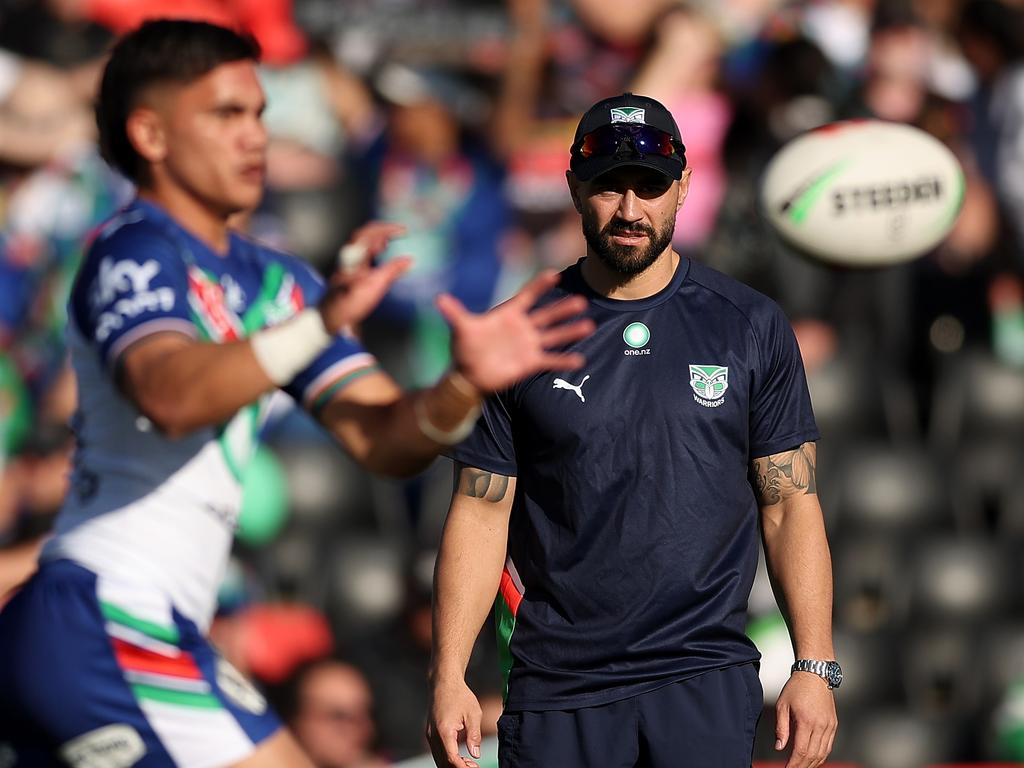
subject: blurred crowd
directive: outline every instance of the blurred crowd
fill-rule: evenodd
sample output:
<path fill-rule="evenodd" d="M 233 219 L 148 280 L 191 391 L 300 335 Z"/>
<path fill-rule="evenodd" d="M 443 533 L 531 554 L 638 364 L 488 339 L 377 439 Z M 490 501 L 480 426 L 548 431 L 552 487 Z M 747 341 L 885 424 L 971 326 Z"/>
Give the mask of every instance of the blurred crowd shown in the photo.
<path fill-rule="evenodd" d="M 91 230 L 132 196 L 132 187 L 98 159 L 91 102 L 105 52 L 116 35 L 153 16 L 199 17 L 249 30 L 261 43 L 270 145 L 266 199 L 237 226 L 330 272 L 349 233 L 372 218 L 402 223 L 407 231 L 382 258 L 411 254 L 414 264 L 362 330 L 367 345 L 406 387 L 431 384 L 448 364 L 448 335 L 432 299 L 447 290 L 478 311 L 506 297 L 541 267 L 570 265 L 586 251 L 563 179 L 576 120 L 593 101 L 628 90 L 653 96 L 669 106 L 681 128 L 694 181 L 676 226 L 675 249 L 751 284 L 779 301 L 796 329 L 821 430 L 819 482 L 835 564 L 837 652 L 848 677 L 837 697 L 841 726 L 832 758 L 886 768 L 961 760 L 1024 759 L 1024 321 L 1024 3 L 1004 0 L 395 0 L 1 0 L 0 22 L 0 595 L 27 576 L 64 493 L 73 443 L 75 393 L 62 338 L 68 290 Z M 361 472 L 282 396 L 245 481 L 245 510 L 212 637 L 225 654 L 262 685 L 320 767 L 388 766 L 423 752 L 432 563 L 450 492 L 451 469 L 444 459 L 412 482 L 386 481 Z M 912 124 L 940 138 L 962 162 L 967 182 L 961 215 L 946 242 L 910 265 L 846 272 L 803 258 L 778 239 L 758 210 L 758 180 L 773 152 L 799 133 L 832 120 L 869 117 Z M 766 705 L 755 756 L 773 758 L 773 702 L 793 660 L 787 634 L 762 571 L 750 603 L 750 633 L 762 651 Z M 492 732 L 502 704 L 493 632 L 485 626 L 470 672 Z"/>

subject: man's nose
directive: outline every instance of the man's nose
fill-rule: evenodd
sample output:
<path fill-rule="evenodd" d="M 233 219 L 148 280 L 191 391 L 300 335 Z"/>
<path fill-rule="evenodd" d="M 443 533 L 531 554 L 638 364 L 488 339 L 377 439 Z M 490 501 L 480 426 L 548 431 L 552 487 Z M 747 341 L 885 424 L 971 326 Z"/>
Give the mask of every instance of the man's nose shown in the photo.
<path fill-rule="evenodd" d="M 639 220 L 642 215 L 636 193 L 631 189 L 626 189 L 621 198 L 618 210 L 618 215 L 621 219 L 631 222 Z"/>

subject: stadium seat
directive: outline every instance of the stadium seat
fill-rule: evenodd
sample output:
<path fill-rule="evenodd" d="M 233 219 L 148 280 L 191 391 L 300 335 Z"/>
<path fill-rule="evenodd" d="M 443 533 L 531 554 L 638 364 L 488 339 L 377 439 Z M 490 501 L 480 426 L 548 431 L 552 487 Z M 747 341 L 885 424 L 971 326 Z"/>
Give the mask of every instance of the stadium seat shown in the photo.
<path fill-rule="evenodd" d="M 1024 371 L 1001 363 L 987 353 L 972 351 L 952 360 L 940 377 L 935 389 L 932 412 L 930 439 L 936 448 L 946 454 L 951 454 L 962 441 L 976 437 L 988 439 L 1003 437 L 1014 439 L 1024 433 Z"/>
<path fill-rule="evenodd" d="M 910 594 L 910 585 L 905 568 L 909 544 L 901 538 L 882 532 L 865 532 L 848 536 L 833 537 L 835 616 L 837 625 L 862 634 L 902 626 L 908 615 Z"/>
<path fill-rule="evenodd" d="M 913 589 L 911 607 L 913 616 L 949 621 L 975 621 L 990 616 L 1000 616 L 1011 604 L 1014 596 L 1015 584 L 1008 555 L 998 542 L 977 537 L 962 537 L 943 535 L 922 540 L 914 555 L 913 570 Z"/>
<path fill-rule="evenodd" d="M 343 638 L 361 634 L 369 634 L 399 614 L 405 604 L 406 582 L 406 554 L 403 546 L 392 539 L 354 534 L 338 542 L 332 549 L 328 562 L 327 607 L 337 634 Z"/>
<path fill-rule="evenodd" d="M 1024 474 L 1024 454 L 1019 435 L 1016 439 L 1005 437 L 999 438 L 976 438 L 961 446 L 951 462 L 950 499 L 956 526 L 964 532 L 991 533 L 1009 539 L 1024 540 L 1024 485 L 1020 482 Z"/>
<path fill-rule="evenodd" d="M 882 403 L 873 394 L 874 388 L 865 375 L 868 368 L 850 354 L 840 355 L 808 374 L 808 385 L 816 420 L 823 437 L 823 442 L 837 444 L 856 438 L 866 439 L 880 437 L 886 433 Z"/>
<path fill-rule="evenodd" d="M 976 654 L 977 634 L 974 628 L 948 624 L 928 623 L 912 629 L 906 637 L 903 648 L 901 667 L 905 698 L 912 711 L 927 717 L 966 716 L 976 711 L 985 694 L 984 674 L 979 674 L 979 661 Z"/>
<path fill-rule="evenodd" d="M 840 732 L 846 731 L 844 743 L 849 745 L 849 753 L 845 747 L 840 759 L 852 761 L 871 768 L 916 768 L 946 759 L 955 746 L 956 732 L 945 722 L 916 715 L 894 706 L 867 709 L 860 717 L 849 720 L 842 725 Z"/>
<path fill-rule="evenodd" d="M 371 499 L 365 474 L 335 444 L 325 442 L 287 443 L 277 451 L 288 482 L 290 514 L 295 523 L 305 526 L 343 530 L 355 528 L 372 528 L 374 523 Z"/>
<path fill-rule="evenodd" d="M 843 461 L 839 492 L 840 524 L 843 530 L 921 531 L 942 527 L 949 519 L 943 476 L 933 458 L 921 448 L 897 447 L 883 443 L 863 443 L 850 450 Z"/>
<path fill-rule="evenodd" d="M 1000 695 L 1012 685 L 1024 682 L 1024 623 L 1017 614 L 1015 618 L 997 622 L 984 630 L 982 639 L 975 657 L 983 661 L 986 672 L 987 684 L 989 693 L 996 696 Z"/>

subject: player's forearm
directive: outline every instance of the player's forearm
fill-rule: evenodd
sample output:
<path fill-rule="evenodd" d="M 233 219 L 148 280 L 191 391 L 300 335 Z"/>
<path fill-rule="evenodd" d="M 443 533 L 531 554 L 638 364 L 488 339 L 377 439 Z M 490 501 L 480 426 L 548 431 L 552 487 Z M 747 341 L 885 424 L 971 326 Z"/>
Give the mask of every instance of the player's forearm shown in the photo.
<path fill-rule="evenodd" d="M 182 436 L 200 428 L 223 424 L 240 409 L 275 387 L 254 356 L 249 343 L 244 341 L 221 344 L 182 341 L 178 343 L 151 345 L 143 358 L 126 360 L 124 374 L 130 395 L 144 415 L 166 434 L 172 437 Z"/>
<path fill-rule="evenodd" d="M 493 605 L 506 555 L 508 520 L 516 479 L 468 468 L 462 473 L 445 526 L 435 571 L 433 625 L 433 651 L 430 669 L 430 679 L 436 683 L 446 679 L 463 679 L 476 638 Z"/>
<path fill-rule="evenodd" d="M 374 472 L 394 476 L 409 476 L 425 469 L 443 449 L 451 445 L 457 438 L 462 426 L 471 426 L 479 412 L 481 395 L 458 374 L 449 371 L 435 386 L 421 391 L 403 393 L 385 377 L 368 378 L 345 389 L 320 414 L 321 421 L 361 465 Z"/>
<path fill-rule="evenodd" d="M 833 592 L 831 559 L 819 503 L 816 496 L 798 496 L 762 510 L 763 534 L 767 566 L 779 603 L 785 614 L 797 658 L 835 659 L 832 637 Z"/>

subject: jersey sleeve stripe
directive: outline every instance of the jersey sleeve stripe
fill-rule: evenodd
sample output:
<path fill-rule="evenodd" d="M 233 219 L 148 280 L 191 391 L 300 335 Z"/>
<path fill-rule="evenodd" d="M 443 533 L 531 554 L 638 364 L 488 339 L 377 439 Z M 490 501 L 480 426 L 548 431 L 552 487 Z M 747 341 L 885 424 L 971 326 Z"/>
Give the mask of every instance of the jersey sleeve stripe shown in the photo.
<path fill-rule="evenodd" d="M 141 700 L 146 700 L 183 707 L 195 709 L 222 709 L 223 705 L 213 693 L 196 693 L 184 691 L 170 690 L 145 684 L 135 683 L 131 687 L 136 697 Z"/>
<path fill-rule="evenodd" d="M 172 332 L 181 333 L 192 338 L 198 338 L 198 332 L 193 323 L 179 318 L 164 317 L 152 320 L 141 324 L 118 339 L 110 348 L 107 359 L 108 364 L 115 362 L 124 351 L 132 344 L 149 335 L 162 332 Z"/>
<path fill-rule="evenodd" d="M 377 364 L 371 366 L 359 369 L 348 374 L 338 379 L 331 384 L 319 395 L 314 400 L 309 410 L 315 414 L 328 403 L 335 394 L 356 380 L 368 374 L 375 373 L 381 370 Z"/>
<path fill-rule="evenodd" d="M 116 637 L 112 638 L 115 656 L 122 669 L 162 675 L 169 675 L 180 678 L 197 679 L 201 677 L 201 672 L 190 655 L 183 653 L 176 657 L 169 657 L 131 643 Z"/>
<path fill-rule="evenodd" d="M 361 370 L 368 372 L 379 369 L 376 359 L 370 353 L 361 352 L 349 356 L 333 364 L 321 373 L 308 385 L 303 394 L 303 402 L 307 409 L 312 409 L 314 405 L 327 390 L 332 388 L 337 391 L 335 386 L 351 374 Z"/>
<path fill-rule="evenodd" d="M 180 633 L 176 626 L 164 626 L 135 616 L 116 605 L 105 601 L 100 601 L 101 612 L 108 621 L 127 627 L 157 641 L 177 646 L 180 640 Z"/>

